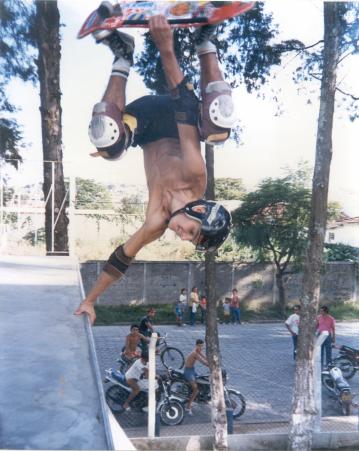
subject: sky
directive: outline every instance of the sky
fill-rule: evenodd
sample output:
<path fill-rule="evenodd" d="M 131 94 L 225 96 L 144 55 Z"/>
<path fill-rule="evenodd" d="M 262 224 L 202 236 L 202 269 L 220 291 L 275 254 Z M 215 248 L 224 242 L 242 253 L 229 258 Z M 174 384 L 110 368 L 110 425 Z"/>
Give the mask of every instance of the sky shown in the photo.
<path fill-rule="evenodd" d="M 319 108 L 317 100 L 308 105 L 306 93 L 291 81 L 291 73 L 297 62 L 291 57 L 286 60 L 284 65 L 277 69 L 263 93 L 267 94 L 263 100 L 255 94 L 249 94 L 239 87 L 233 93 L 243 131 L 240 147 L 229 141 L 223 146 L 215 149 L 215 177 L 230 177 L 241 178 L 248 190 L 254 189 L 265 177 L 281 177 L 285 167 L 295 169 L 302 160 L 314 166 L 317 119 Z M 91 178 L 106 183 L 145 184 L 142 151 L 138 148 L 130 150 L 122 160 L 109 162 L 99 158 L 91 158 L 88 154 L 94 150 L 88 138 L 87 131 L 93 105 L 101 99 L 111 70 L 112 56 L 110 51 L 103 46 L 95 44 L 92 37 L 76 40 L 76 35 L 87 15 L 98 6 L 98 0 L 58 0 L 62 26 L 62 41 L 61 77 L 64 167 L 66 176 L 74 175 L 78 177 Z M 329 197 L 341 203 L 345 212 L 352 216 L 359 216 L 359 187 L 358 178 L 359 158 L 358 145 L 359 131 L 358 122 L 351 123 L 343 111 L 337 111 L 333 133 L 333 153 Z M 283 39 L 296 37 L 308 45 L 318 41 L 323 35 L 322 2 L 314 0 L 286 1 L 278 0 L 268 1 L 265 8 L 273 13 L 273 18 L 279 25 Z M 11 84 L 11 98 L 22 110 L 18 115 L 19 122 L 23 124 L 25 138 L 28 145 L 23 154 L 26 161 L 21 171 L 21 180 L 41 179 L 41 133 L 38 89 L 17 80 Z M 340 74 L 341 86 L 359 96 L 359 56 L 357 55 L 346 65 L 345 72 Z M 132 70 L 128 81 L 127 96 L 128 102 L 148 93 L 140 77 Z M 277 115 L 277 105 L 269 99 L 270 90 L 281 87 L 280 105 L 285 113 Z M 141 51 L 141 31 L 131 29 L 130 33 L 134 35 L 137 43 L 136 53 Z M 319 94 L 319 81 L 311 85 L 314 91 Z"/>

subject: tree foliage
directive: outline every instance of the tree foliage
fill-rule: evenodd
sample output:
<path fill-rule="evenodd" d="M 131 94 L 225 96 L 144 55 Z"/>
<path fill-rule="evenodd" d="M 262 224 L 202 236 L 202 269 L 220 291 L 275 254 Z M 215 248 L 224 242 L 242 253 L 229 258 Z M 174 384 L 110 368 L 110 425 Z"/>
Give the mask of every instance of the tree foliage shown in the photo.
<path fill-rule="evenodd" d="M 217 35 L 214 41 L 217 47 L 219 58 L 222 62 L 226 78 L 234 86 L 244 85 L 248 92 L 258 90 L 262 84 L 266 82 L 272 67 L 280 64 L 284 52 L 297 48 L 303 48 L 301 41 L 294 40 L 273 44 L 273 39 L 278 35 L 278 27 L 274 25 L 272 15 L 264 12 L 264 6 L 263 2 L 257 2 L 254 8 L 244 14 L 219 24 Z M 150 35 L 146 32 L 145 37 L 144 49 L 137 62 L 137 69 L 142 76 L 147 87 L 154 92 L 162 94 L 167 92 L 166 82 L 158 52 L 151 39 Z M 192 33 L 189 29 L 177 28 L 175 32 L 175 52 L 180 66 L 186 69 L 186 73 L 193 81 L 197 88 L 199 83 L 199 67 L 193 44 Z"/>
<path fill-rule="evenodd" d="M 215 181 L 215 187 L 216 199 L 221 200 L 238 200 L 242 199 L 246 191 L 242 179 L 238 178 L 216 178 Z"/>
<path fill-rule="evenodd" d="M 352 246 L 341 243 L 326 243 L 324 251 L 324 259 L 329 262 L 338 261 L 351 261 L 349 262 L 359 261 L 359 249 Z"/>
<path fill-rule="evenodd" d="M 18 78 L 24 81 L 36 82 L 37 76 L 35 61 L 36 54 L 32 27 L 34 16 L 34 7 L 32 3 L 27 2 L 20 0 L 2 0 L 0 4 L 0 107 L 1 114 L 0 123 L 0 157 L 6 159 L 17 160 L 21 160 L 20 152 L 22 145 L 22 133 L 21 126 L 12 115 L 17 110 L 16 106 L 12 103 L 7 94 L 7 87 L 10 81 L 14 78 Z M 9 161 L 13 166 L 17 168 L 17 161 Z"/>
<path fill-rule="evenodd" d="M 289 262 L 302 260 L 306 244 L 310 210 L 310 190 L 294 182 L 288 175 L 287 177 L 274 179 L 268 178 L 261 183 L 258 189 L 246 195 L 240 207 L 232 213 L 234 230 L 233 235 L 239 244 L 250 247 L 260 260 L 270 260 L 274 262 L 276 267 L 276 283 L 278 290 L 278 303 L 279 307 L 284 315 L 286 302 L 283 277 L 288 269 Z"/>
<path fill-rule="evenodd" d="M 359 117 L 359 92 L 351 92 L 353 86 L 346 86 L 346 76 L 348 70 L 346 64 L 350 56 L 358 55 L 359 51 L 359 2 L 338 2 L 338 9 L 339 19 L 337 25 L 339 29 L 339 53 L 337 61 L 338 80 L 336 85 L 337 105 L 346 108 L 352 121 Z M 316 80 L 321 81 L 323 68 L 323 62 L 324 40 L 320 40 L 307 47 L 298 48 L 298 55 L 300 63 L 296 68 L 293 74 L 293 78 L 295 82 L 300 83 Z"/>
<path fill-rule="evenodd" d="M 259 259 L 271 259 L 281 268 L 285 269 L 291 259 L 301 259 L 305 247 L 310 207 L 310 190 L 296 184 L 288 177 L 274 179 L 268 178 L 261 183 L 258 189 L 246 194 L 241 205 L 232 215 L 233 219 L 234 235 L 237 242 L 249 246 L 256 252 Z"/>
<path fill-rule="evenodd" d="M 75 205 L 77 209 L 88 209 L 99 210 L 112 209 L 113 207 L 112 200 L 106 186 L 102 184 L 91 179 L 76 178 L 76 194 Z"/>

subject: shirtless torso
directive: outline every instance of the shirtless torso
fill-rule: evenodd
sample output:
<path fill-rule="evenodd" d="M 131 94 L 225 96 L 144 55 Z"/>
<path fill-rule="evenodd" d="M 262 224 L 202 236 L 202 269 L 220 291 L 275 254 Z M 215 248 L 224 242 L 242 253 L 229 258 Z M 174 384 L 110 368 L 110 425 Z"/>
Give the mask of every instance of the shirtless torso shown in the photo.
<path fill-rule="evenodd" d="M 174 210 L 183 206 L 184 203 L 203 197 L 206 187 L 207 180 L 205 163 L 201 154 L 199 137 L 192 139 L 198 132 L 194 127 L 182 125 L 186 135 L 192 135 L 188 141 L 186 151 L 181 146 L 179 140 L 171 138 L 164 138 L 143 146 L 144 164 L 149 196 L 145 222 L 142 226 L 125 244 L 126 255 L 136 255 L 143 246 L 159 238 L 165 231 L 168 226 L 166 222 Z M 181 230 L 175 230 L 181 239 L 188 239 L 188 234 Z M 196 237 L 197 228 L 194 222 L 193 238 Z"/>
<path fill-rule="evenodd" d="M 138 332 L 134 332 L 136 333 L 131 333 L 126 336 L 125 347 L 124 354 L 126 358 L 131 359 L 135 358 L 140 357 L 141 353 L 141 352 L 137 350 L 138 345 L 140 344 L 141 340 L 149 341 L 149 339 Z"/>
<path fill-rule="evenodd" d="M 186 357 L 185 362 L 185 368 L 194 368 L 196 361 L 200 361 L 202 363 L 206 365 L 208 365 L 208 363 L 206 357 L 199 351 L 195 349 L 194 351 L 193 351 Z"/>

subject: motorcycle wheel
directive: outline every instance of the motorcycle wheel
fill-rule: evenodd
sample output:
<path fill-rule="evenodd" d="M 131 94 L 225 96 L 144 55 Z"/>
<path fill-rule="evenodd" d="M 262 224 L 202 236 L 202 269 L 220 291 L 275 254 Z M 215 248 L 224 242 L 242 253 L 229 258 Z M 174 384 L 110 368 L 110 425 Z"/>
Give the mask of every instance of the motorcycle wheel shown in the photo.
<path fill-rule="evenodd" d="M 228 389 L 228 398 L 226 401 L 226 406 L 233 409 L 233 418 L 236 419 L 243 415 L 246 409 L 246 403 L 245 399 L 242 394 L 239 393 L 232 389 Z"/>
<path fill-rule="evenodd" d="M 184 358 L 183 354 L 179 349 L 172 347 L 167 347 L 161 354 L 160 356 L 162 364 L 168 369 L 169 368 L 176 369 L 178 370 L 184 367 Z"/>
<path fill-rule="evenodd" d="M 183 421 L 184 415 L 184 409 L 181 403 L 175 400 L 172 400 L 167 403 L 165 403 L 160 407 L 159 411 L 161 422 L 166 425 L 170 426 L 174 426 L 178 425 Z"/>
<path fill-rule="evenodd" d="M 105 395 L 106 401 L 111 410 L 115 413 L 119 413 L 123 411 L 123 407 L 122 406 L 128 396 L 128 393 L 120 387 L 116 385 L 112 385 L 106 392 Z"/>
<path fill-rule="evenodd" d="M 356 371 L 353 362 L 349 359 L 343 356 L 344 357 L 339 357 L 333 360 L 333 363 L 341 369 L 344 378 L 347 379 L 351 379 L 354 375 Z"/>

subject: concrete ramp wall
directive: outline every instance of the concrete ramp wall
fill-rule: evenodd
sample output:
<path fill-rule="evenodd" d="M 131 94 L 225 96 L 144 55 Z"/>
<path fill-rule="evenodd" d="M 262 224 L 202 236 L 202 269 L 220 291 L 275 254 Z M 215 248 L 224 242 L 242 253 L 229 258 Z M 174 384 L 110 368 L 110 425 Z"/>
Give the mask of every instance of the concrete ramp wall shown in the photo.
<path fill-rule="evenodd" d="M 94 450 L 113 449 L 113 443 L 96 360 L 93 351 L 93 341 L 87 318 L 72 315 L 82 298 L 77 261 L 68 257 L 16 257 L 0 256 L 0 448 L 11 449 L 81 449 Z"/>

